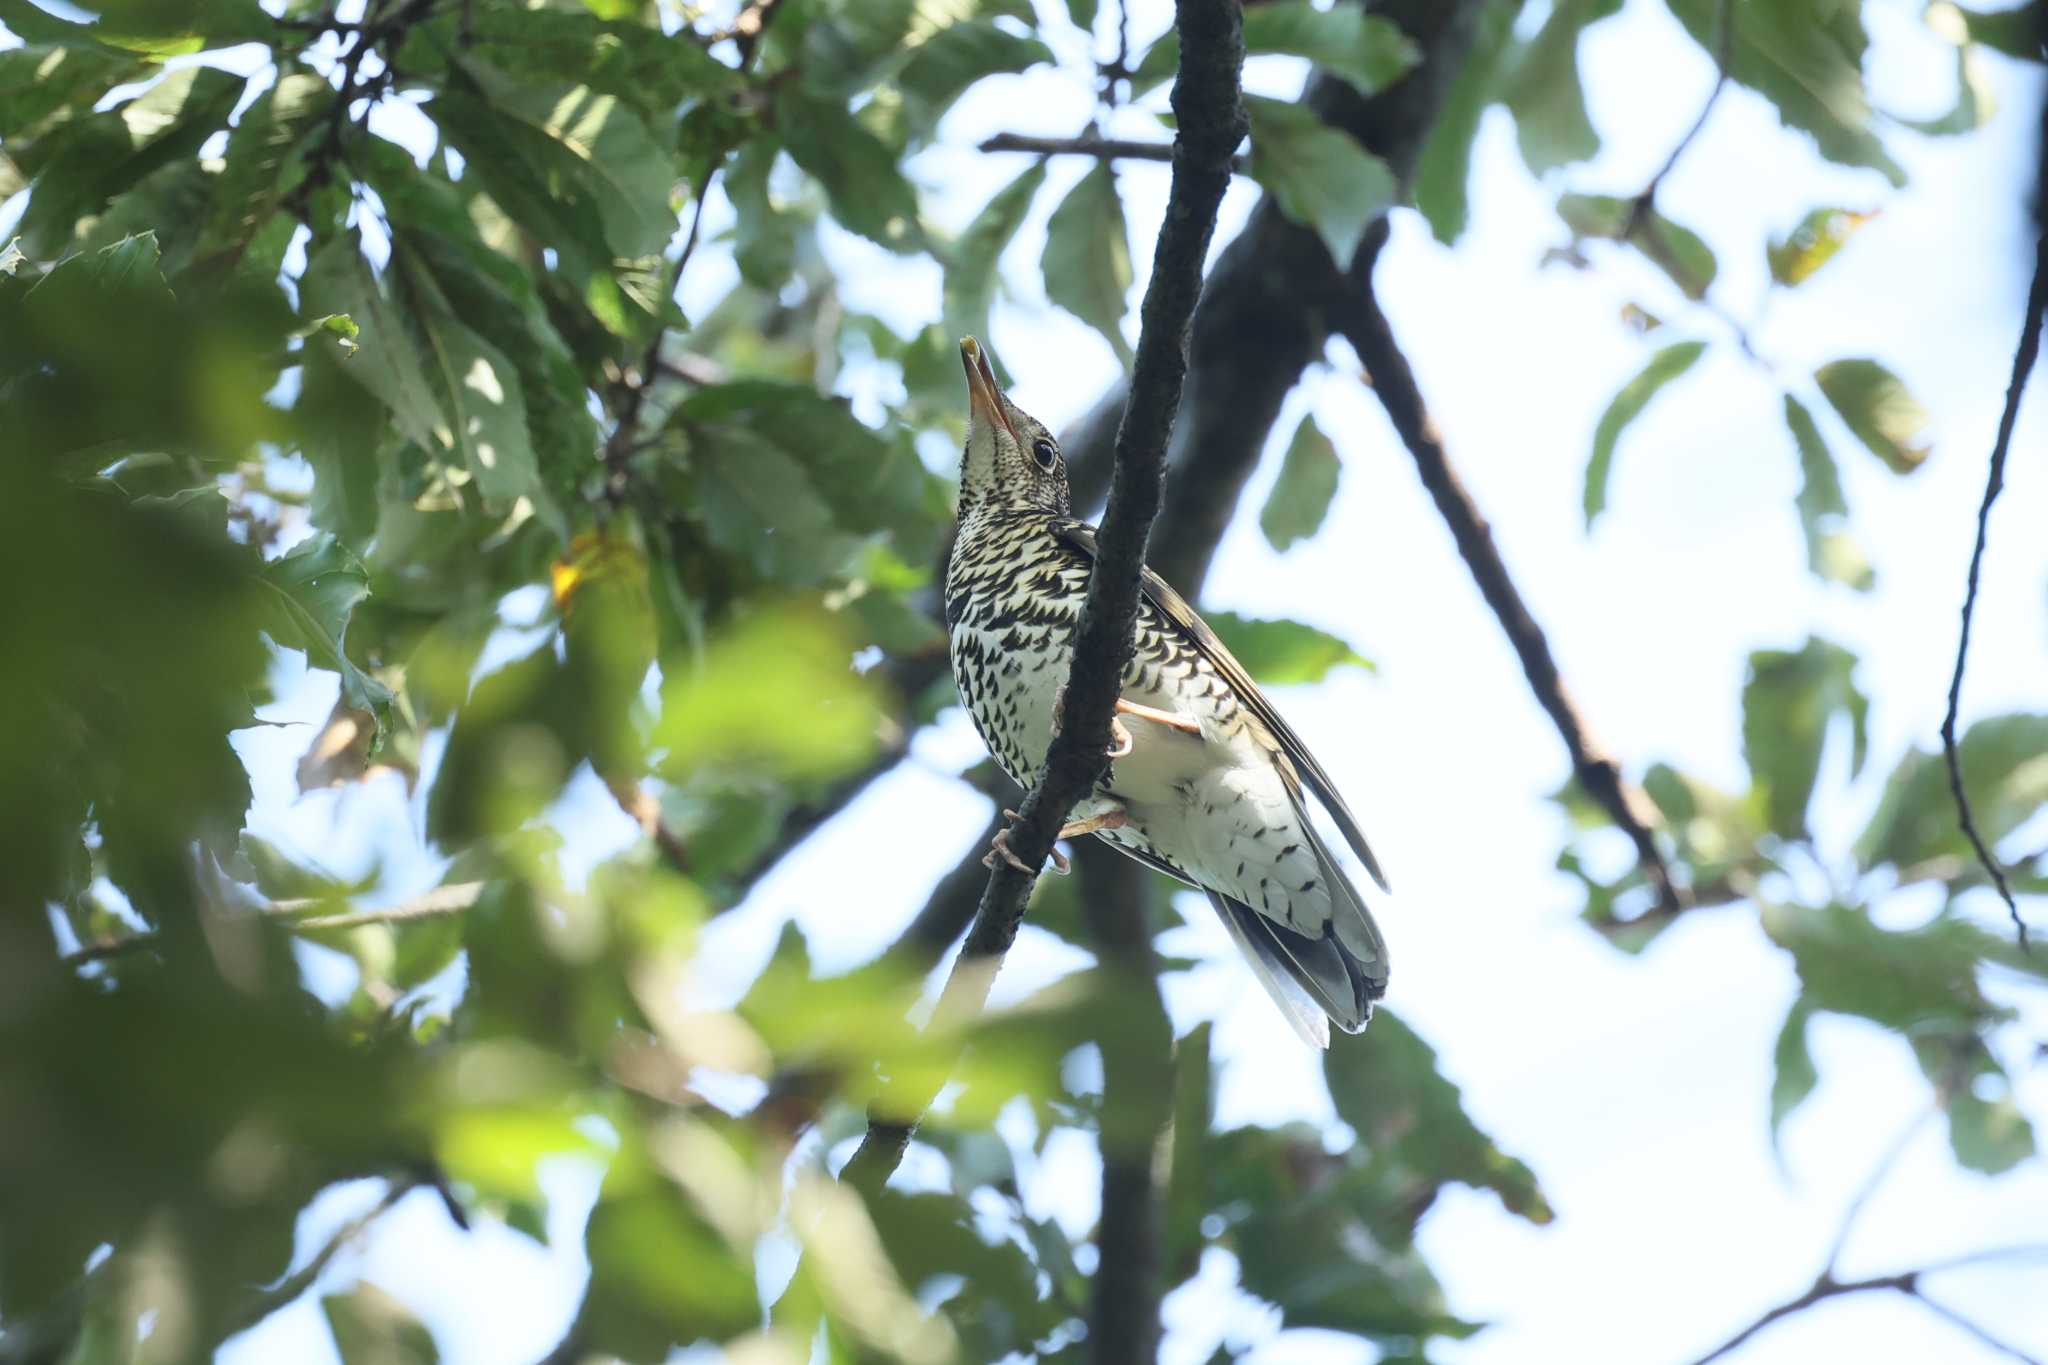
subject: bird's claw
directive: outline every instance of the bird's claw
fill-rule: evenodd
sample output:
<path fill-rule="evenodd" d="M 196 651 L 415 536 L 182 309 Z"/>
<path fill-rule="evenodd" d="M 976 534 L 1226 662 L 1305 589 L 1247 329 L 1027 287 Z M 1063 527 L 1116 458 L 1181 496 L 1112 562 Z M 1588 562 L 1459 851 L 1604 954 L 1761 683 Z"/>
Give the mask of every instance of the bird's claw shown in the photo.
<path fill-rule="evenodd" d="M 1110 720 L 1111 746 L 1105 751 L 1106 757 L 1112 760 L 1123 758 L 1131 754 L 1134 748 L 1134 739 L 1128 728 L 1113 714 Z M 1066 687 L 1064 682 L 1058 686 L 1054 696 L 1052 714 L 1052 733 L 1055 737 L 1062 731 L 1064 722 L 1064 702 Z M 1117 704 L 1117 711 L 1126 710 L 1128 705 L 1120 699 Z"/>
<path fill-rule="evenodd" d="M 997 832 L 992 840 L 990 849 L 981 861 L 984 867 L 996 869 L 998 856 L 1012 868 L 1031 876 L 1037 875 L 1037 869 L 1023 861 L 1009 846 L 1009 828 Z M 1063 875 L 1070 871 L 1071 865 L 1066 856 L 1056 848 L 1049 850 L 1055 871 Z M 1006 811 L 1005 815 L 1012 819 L 1016 818 L 1016 812 Z"/>

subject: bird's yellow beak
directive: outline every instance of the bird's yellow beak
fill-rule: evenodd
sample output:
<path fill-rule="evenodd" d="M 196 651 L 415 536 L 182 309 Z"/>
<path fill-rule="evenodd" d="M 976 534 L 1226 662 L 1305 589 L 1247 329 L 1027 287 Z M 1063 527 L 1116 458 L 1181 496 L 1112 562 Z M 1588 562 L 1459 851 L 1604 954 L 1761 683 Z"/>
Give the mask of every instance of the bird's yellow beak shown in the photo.
<path fill-rule="evenodd" d="M 967 381 L 970 408 L 974 421 L 991 429 L 1000 428 L 1008 432 L 1014 442 L 1021 446 L 1022 442 L 1006 410 L 1000 389 L 986 354 L 974 337 L 961 339 L 960 348 Z"/>

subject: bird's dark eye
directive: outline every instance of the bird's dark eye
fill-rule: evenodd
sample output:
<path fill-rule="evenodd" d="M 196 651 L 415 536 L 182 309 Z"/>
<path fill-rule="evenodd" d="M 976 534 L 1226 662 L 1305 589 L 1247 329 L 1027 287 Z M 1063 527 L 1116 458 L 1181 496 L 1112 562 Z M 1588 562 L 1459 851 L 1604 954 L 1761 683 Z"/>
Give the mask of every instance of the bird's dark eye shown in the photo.
<path fill-rule="evenodd" d="M 1048 439 L 1042 438 L 1035 442 L 1032 448 L 1033 457 L 1041 469 L 1049 472 L 1053 469 L 1057 458 L 1057 451 L 1052 441 Z"/>

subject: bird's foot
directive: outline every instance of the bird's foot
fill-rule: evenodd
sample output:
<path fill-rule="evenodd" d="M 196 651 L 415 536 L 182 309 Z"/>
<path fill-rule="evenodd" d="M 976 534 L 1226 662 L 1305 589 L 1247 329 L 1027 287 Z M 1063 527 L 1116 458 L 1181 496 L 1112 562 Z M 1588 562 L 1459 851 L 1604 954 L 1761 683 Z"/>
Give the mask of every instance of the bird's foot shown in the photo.
<path fill-rule="evenodd" d="M 1030 876 L 1036 876 L 1038 870 L 1020 859 L 1009 845 L 1009 828 L 997 832 L 991 843 L 991 848 L 981 861 L 984 867 L 996 869 L 998 856 L 1011 867 Z M 1055 871 L 1063 875 L 1070 871 L 1071 863 L 1057 848 L 1050 850 L 1050 855 Z M 1016 812 L 1005 811 L 1006 818 L 1016 819 Z"/>
<path fill-rule="evenodd" d="M 1148 720 L 1191 735 L 1200 736 L 1202 727 L 1198 721 L 1180 714 L 1138 704 L 1119 698 L 1115 707 L 1116 712 Z"/>
<path fill-rule="evenodd" d="M 1134 739 L 1128 728 L 1113 714 L 1110 721 L 1112 744 L 1104 753 L 1111 760 L 1127 757 L 1134 749 Z M 1052 714 L 1052 733 L 1055 737 L 1062 731 L 1064 722 L 1064 702 L 1066 686 L 1063 681 L 1055 692 Z M 1131 704 L 1119 699 L 1115 709 L 1120 712 L 1130 710 L 1134 714 L 1143 714 L 1155 719 L 1165 719 L 1169 713 L 1153 711 L 1149 708 L 1133 708 Z"/>

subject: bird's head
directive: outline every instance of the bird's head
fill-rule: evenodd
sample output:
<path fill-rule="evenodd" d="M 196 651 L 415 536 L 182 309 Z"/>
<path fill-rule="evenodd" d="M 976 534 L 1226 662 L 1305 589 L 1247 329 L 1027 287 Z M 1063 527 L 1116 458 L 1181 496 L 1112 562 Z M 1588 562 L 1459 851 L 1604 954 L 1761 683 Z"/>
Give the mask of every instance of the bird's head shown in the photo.
<path fill-rule="evenodd" d="M 1071 511 L 1066 466 L 1056 439 L 1040 422 L 1011 403 L 998 384 L 987 356 L 974 337 L 960 342 L 968 389 L 969 420 L 960 476 L 959 517 L 964 522 L 977 511 L 1037 511 L 1066 517 Z"/>

